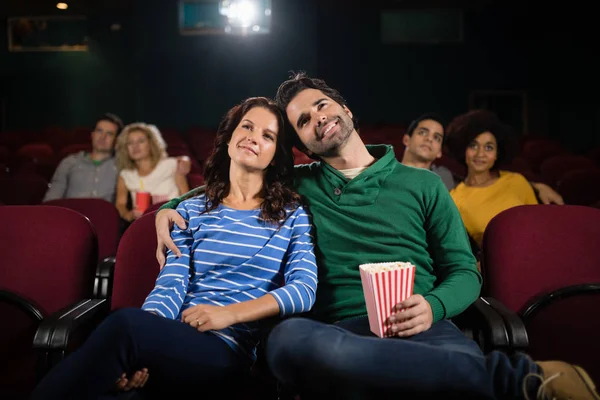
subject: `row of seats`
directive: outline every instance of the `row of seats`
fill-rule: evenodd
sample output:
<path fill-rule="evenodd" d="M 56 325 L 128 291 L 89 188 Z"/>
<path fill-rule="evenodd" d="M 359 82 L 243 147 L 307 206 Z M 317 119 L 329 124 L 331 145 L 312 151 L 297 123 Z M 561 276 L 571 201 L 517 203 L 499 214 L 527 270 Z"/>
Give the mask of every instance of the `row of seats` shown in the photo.
<path fill-rule="evenodd" d="M 0 384 L 2 394 L 24 395 L 44 373 L 84 340 L 89 331 L 112 311 L 125 307 L 140 307 L 153 285 L 159 269 L 155 256 L 156 240 L 153 210 L 133 223 L 119 240 L 114 259 L 98 264 L 100 251 L 108 251 L 100 236 L 103 228 L 88 211 L 89 218 L 63 205 L 59 206 L 0 206 L 0 245 L 4 256 L 0 272 L 0 310 L 8 322 L 0 333 L 0 353 L 3 363 Z M 504 351 L 526 350 L 536 359 L 561 359 L 584 366 L 596 381 L 600 378 L 600 371 L 595 359 L 600 350 L 596 335 L 599 322 L 594 315 L 600 303 L 600 256 L 595 247 L 600 231 L 600 211 L 589 207 L 536 205 L 516 207 L 499 214 L 490 223 L 484 235 L 482 270 L 484 277 L 483 297 L 454 320 L 467 335 L 475 339 L 485 352 L 497 349 Z M 245 384 L 249 387 L 247 398 L 266 399 L 275 395 L 273 380 L 259 363 Z"/>
<path fill-rule="evenodd" d="M 558 359 L 584 366 L 596 382 L 600 381 L 600 365 L 597 360 L 600 350 L 600 341 L 597 334 L 600 330 L 600 320 L 597 316 L 600 305 L 600 253 L 597 248 L 600 235 L 600 210 L 582 206 L 528 205 L 511 208 L 501 213 L 490 221 L 484 233 L 482 248 L 482 272 L 484 279 L 483 293 L 498 301 L 512 312 L 516 312 L 524 323 L 530 340 L 527 352 L 536 360 Z"/>
<path fill-rule="evenodd" d="M 72 152 L 89 149 L 89 128 L 77 128 L 70 131 L 55 127 L 35 133 L 27 132 L 5 132 L 0 134 L 0 164 L 7 162 L 6 155 L 10 153 L 17 155 L 20 151 L 29 152 L 40 161 L 53 158 L 57 161 Z M 169 152 L 187 153 L 202 163 L 211 151 L 215 135 L 215 130 L 197 127 L 189 129 L 183 134 L 175 129 L 161 129 L 163 136 L 169 147 Z M 538 174 L 542 172 L 542 163 L 549 158 L 558 155 L 572 155 L 571 151 L 562 145 L 559 140 L 545 138 L 523 137 L 518 152 L 520 159 L 520 163 L 525 165 L 532 173 Z M 403 147 L 401 138 L 406 130 L 406 125 L 361 126 L 360 133 L 366 143 L 386 143 L 393 144 L 400 154 Z M 596 166 L 600 165 L 600 146 L 588 151 L 585 156 L 593 161 Z M 44 150 L 39 146 L 45 145 Z"/>
<path fill-rule="evenodd" d="M 5 131 L 0 133 L 0 147 L 8 148 L 11 152 L 15 152 L 17 149 L 26 144 L 39 142 L 48 143 L 56 153 L 66 146 L 71 145 L 84 144 L 90 142 L 91 127 L 79 127 L 68 130 L 60 127 L 53 127 L 34 131 L 22 130 Z M 193 127 L 182 133 L 181 131 L 169 128 L 161 128 L 161 133 L 166 142 L 172 145 L 189 144 L 184 138 L 197 136 L 202 137 L 214 136 L 215 130 L 201 127 Z"/>
<path fill-rule="evenodd" d="M 567 170 L 560 178 L 556 185 L 552 185 L 562 196 L 566 204 L 590 206 L 600 208 L 600 168 L 581 169 Z M 0 165 L 0 203 L 11 205 L 34 205 L 40 203 L 48 188 L 48 180 L 35 172 L 23 172 L 14 174 L 3 172 Z M 444 156 L 435 163 L 438 165 L 442 165 L 448 168 L 458 177 L 464 168 L 448 157 Z M 204 185 L 204 177 L 201 173 L 191 172 L 186 176 L 190 188 Z M 532 182 L 545 182 L 534 175 L 527 174 L 518 168 L 508 168 L 508 170 L 522 173 Z M 295 149 L 298 154 L 297 163 L 308 163 L 315 161 Z"/>
<path fill-rule="evenodd" d="M 77 137 L 53 136 L 48 137 L 36 135 L 28 136 L 15 136 L 15 132 L 5 132 L 0 134 L 0 164 L 6 165 L 12 169 L 23 169 L 23 164 L 34 163 L 38 168 L 48 165 L 56 165 L 65 157 L 78 151 L 91 151 L 90 134 L 89 130 Z M 213 147 L 215 132 L 211 130 L 197 129 L 192 131 L 190 140 L 185 140 L 177 133 L 163 132 L 163 137 L 168 145 L 168 151 L 171 156 L 188 155 L 192 160 L 192 172 L 202 172 L 201 163 L 206 159 Z"/>
<path fill-rule="evenodd" d="M 41 203 L 46 192 L 49 186 L 49 181 L 35 172 L 24 172 L 13 174 L 3 173 L 0 169 L 0 204 L 13 205 L 36 205 Z M 190 188 L 201 186 L 204 184 L 204 176 L 200 173 L 190 172 L 186 177 Z"/>
<path fill-rule="evenodd" d="M 522 173 L 529 181 L 546 183 L 559 192 L 568 204 L 600 206 L 600 148 L 592 149 L 585 155 L 573 154 L 558 141 L 544 138 L 530 138 L 523 141 L 520 154 L 507 165 L 500 166 L 502 169 Z M 42 142 L 25 144 L 11 152 L 0 144 L 0 177 L 8 175 L 15 176 L 37 174 L 49 181 L 59 161 L 67 155 L 77 151 L 89 150 L 89 135 L 83 135 L 84 143 L 68 144 L 55 152 L 50 144 Z M 198 176 L 202 175 L 202 165 L 212 148 L 215 132 L 208 129 L 194 128 L 184 137 L 175 130 L 165 130 L 164 134 L 170 156 L 189 156 L 192 162 L 190 185 L 194 186 Z M 388 143 L 394 146 L 400 161 L 404 150 L 402 136 L 407 127 L 397 126 L 363 127 L 360 131 L 365 143 Z M 451 158 L 445 148 L 443 156 L 433 163 L 449 168 L 456 177 L 460 178 L 466 175 L 466 168 Z M 314 161 L 294 148 L 295 163 L 300 164 Z M 8 204 L 36 204 L 35 199 L 40 197 L 31 196 L 34 200 L 16 202 L 12 199 L 3 201 Z M 0 135 L 0 143 L 6 142 L 6 133 Z M 33 183 L 36 188 L 42 184 Z M 0 192 L 10 190 L 1 188 Z M 51 132 L 58 132 L 55 127 Z M 42 190 L 31 190 L 37 193 Z"/>
<path fill-rule="evenodd" d="M 156 243 L 154 229 L 154 214 L 146 214 L 131 225 L 121 239 L 110 276 L 107 293 L 94 295 L 94 288 L 91 284 L 97 250 L 95 246 L 96 235 L 92 224 L 82 215 L 71 210 L 50 206 L 0 206 L 0 217 L 5 222 L 0 229 L 0 243 L 12 251 L 0 270 L 0 306 L 11 322 L 2 332 L 0 347 L 3 363 L 0 385 L 3 398 L 24 398 L 40 378 L 67 353 L 78 345 L 72 341 L 83 328 L 85 334 L 111 312 L 126 307 L 140 307 L 147 294 L 152 288 L 159 269 L 154 254 Z M 262 385 L 258 383 L 271 381 L 255 369 L 246 384 L 246 399 L 271 399 L 276 384 Z M 18 255 L 23 247 L 21 240 L 31 243 L 43 236 L 36 232 L 43 232 L 44 246 L 36 249 L 27 249 L 28 257 L 24 259 Z M 35 219 L 45 226 L 32 231 L 20 222 Z M 19 234 L 20 240 L 15 238 L 14 233 Z"/>

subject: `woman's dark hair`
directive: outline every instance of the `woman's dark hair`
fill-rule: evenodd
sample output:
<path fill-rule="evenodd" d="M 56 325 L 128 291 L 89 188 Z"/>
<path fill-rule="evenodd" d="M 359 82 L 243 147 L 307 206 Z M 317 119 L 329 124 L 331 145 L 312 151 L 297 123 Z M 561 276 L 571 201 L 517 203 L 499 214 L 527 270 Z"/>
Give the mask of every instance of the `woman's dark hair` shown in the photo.
<path fill-rule="evenodd" d="M 228 145 L 231 139 L 233 132 L 247 113 L 252 109 L 258 107 L 268 110 L 276 117 L 279 130 L 276 143 L 276 150 L 272 165 L 267 168 L 264 181 L 264 200 L 261 205 L 261 218 L 270 223 L 277 224 L 286 216 L 285 207 L 300 204 L 300 196 L 292 189 L 294 164 L 291 146 L 284 133 L 284 119 L 280 110 L 273 101 L 264 97 L 253 97 L 245 100 L 228 111 L 218 127 L 213 150 L 206 162 L 204 172 L 206 183 L 206 212 L 210 211 L 216 208 L 229 193 L 230 185 L 230 157 L 228 153 Z"/>
<path fill-rule="evenodd" d="M 341 106 L 347 106 L 346 101 L 337 90 L 328 86 L 324 80 L 315 78 L 311 78 L 303 71 L 298 73 L 292 73 L 291 77 L 280 85 L 276 94 L 276 102 L 280 109 L 285 113 L 286 108 L 298 93 L 306 89 L 314 89 L 319 90 L 328 97 L 335 101 Z M 285 120 L 287 133 L 292 137 L 293 145 L 303 152 L 307 152 L 306 148 L 297 135 L 295 129 L 286 117 Z M 354 129 L 358 131 L 358 121 L 354 114 L 352 118 Z"/>
<path fill-rule="evenodd" d="M 495 170 L 509 163 L 515 155 L 517 146 L 516 135 L 515 131 L 509 126 L 501 122 L 493 112 L 485 110 L 474 110 L 455 117 L 449 124 L 446 130 L 446 139 L 448 147 L 453 157 L 462 164 L 466 166 L 465 157 L 465 150 L 473 141 L 476 137 L 485 132 L 489 132 L 495 137 L 497 144 L 497 159 L 491 169 Z"/>

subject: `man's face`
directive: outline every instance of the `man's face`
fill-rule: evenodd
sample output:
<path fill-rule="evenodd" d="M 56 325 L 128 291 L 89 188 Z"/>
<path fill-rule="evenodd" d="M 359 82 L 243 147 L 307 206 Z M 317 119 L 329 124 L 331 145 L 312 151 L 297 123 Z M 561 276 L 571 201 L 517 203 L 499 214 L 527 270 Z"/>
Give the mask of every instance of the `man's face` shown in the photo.
<path fill-rule="evenodd" d="M 444 134 L 444 130 L 441 124 L 433 120 L 428 119 L 420 122 L 412 133 L 412 136 L 405 134 L 403 138 L 403 142 L 406 147 L 405 151 L 409 153 L 416 161 L 432 163 L 435 159 L 442 157 L 442 145 Z"/>
<path fill-rule="evenodd" d="M 118 133 L 118 126 L 112 122 L 105 120 L 101 120 L 96 124 L 95 129 L 91 132 L 92 146 L 93 150 L 97 152 L 112 152 L 114 148 L 114 143 L 116 136 Z"/>
<path fill-rule="evenodd" d="M 319 90 L 313 89 L 305 89 L 298 93 L 287 106 L 286 113 L 288 119 L 306 148 L 316 155 L 323 157 L 335 157 L 343 147 L 354 130 L 352 114 L 348 108 L 339 104 Z"/>

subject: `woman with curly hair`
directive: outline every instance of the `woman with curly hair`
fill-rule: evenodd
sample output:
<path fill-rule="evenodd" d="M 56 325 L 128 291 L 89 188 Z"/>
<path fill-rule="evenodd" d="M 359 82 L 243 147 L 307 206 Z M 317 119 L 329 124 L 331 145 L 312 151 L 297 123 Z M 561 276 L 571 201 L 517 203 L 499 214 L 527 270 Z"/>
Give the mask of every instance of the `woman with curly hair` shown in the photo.
<path fill-rule="evenodd" d="M 173 230 L 172 236 L 181 254 L 167 253 L 167 262 L 141 309 L 126 309 L 118 311 L 107 318 L 80 349 L 63 361 L 49 373 L 36 389 L 32 399 L 93 399 L 114 389 L 115 383 L 139 370 L 152 374 L 147 385 L 138 391 L 142 395 L 148 393 L 159 398 L 175 398 L 181 395 L 203 395 L 216 387 L 222 398 L 227 389 L 235 388 L 239 383 L 233 379 L 248 371 L 255 358 L 256 348 L 260 337 L 259 320 L 309 311 L 314 303 L 317 283 L 317 271 L 313 248 L 312 223 L 291 185 L 293 166 L 291 147 L 283 132 L 283 117 L 273 101 L 261 97 L 248 99 L 230 110 L 219 126 L 213 152 L 206 164 L 206 193 L 181 202 L 176 209 L 188 224 L 186 228 Z"/>
<path fill-rule="evenodd" d="M 178 173 L 178 162 L 176 158 L 167 157 L 166 150 L 166 144 L 160 132 L 156 126 L 143 123 L 135 123 L 125 126 L 117 139 L 116 148 L 116 162 L 119 173 L 117 184 L 115 205 L 124 220 L 130 222 L 138 218 L 145 211 L 135 208 L 131 210 L 127 207 L 129 195 L 133 205 L 137 204 L 136 198 L 137 192 L 149 192 L 151 197 L 151 203 L 157 203 L 169 200 L 187 192 L 189 188 L 185 174 Z"/>
<path fill-rule="evenodd" d="M 517 173 L 500 170 L 499 166 L 507 163 L 512 156 L 515 148 L 514 135 L 511 128 L 501 122 L 493 113 L 483 110 L 475 110 L 457 117 L 449 124 L 447 131 L 448 146 L 454 157 L 467 167 L 467 177 L 450 192 L 459 210 L 465 226 L 471 238 L 480 248 L 485 228 L 491 219 L 500 212 L 515 206 L 538 203 L 533 189 L 525 177 Z"/>

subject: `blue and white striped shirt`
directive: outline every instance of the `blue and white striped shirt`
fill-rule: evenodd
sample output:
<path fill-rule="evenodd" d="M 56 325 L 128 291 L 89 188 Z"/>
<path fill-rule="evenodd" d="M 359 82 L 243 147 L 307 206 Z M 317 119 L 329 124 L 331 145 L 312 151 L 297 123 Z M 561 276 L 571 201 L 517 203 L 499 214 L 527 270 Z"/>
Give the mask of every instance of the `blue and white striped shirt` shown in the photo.
<path fill-rule="evenodd" d="M 260 210 L 235 210 L 222 205 L 207 213 L 202 213 L 205 209 L 205 195 L 183 201 L 176 209 L 186 221 L 188 229 L 180 230 L 175 226 L 171 236 L 183 255 L 178 258 L 169 249 L 166 264 L 158 276 L 155 287 L 147 297 L 142 308 L 170 319 L 181 319 L 181 314 L 185 309 L 200 304 L 223 306 L 259 298 L 269 292 L 279 304 L 281 316 L 309 311 L 314 303 L 317 284 L 317 268 L 313 249 L 312 224 L 310 217 L 302 207 L 286 210 L 286 217 L 281 227 L 267 223 L 259 217 Z M 259 338 L 258 323 L 254 321 L 235 325 L 219 331 L 210 331 L 224 340 L 234 349 L 254 359 L 256 346 Z"/>

